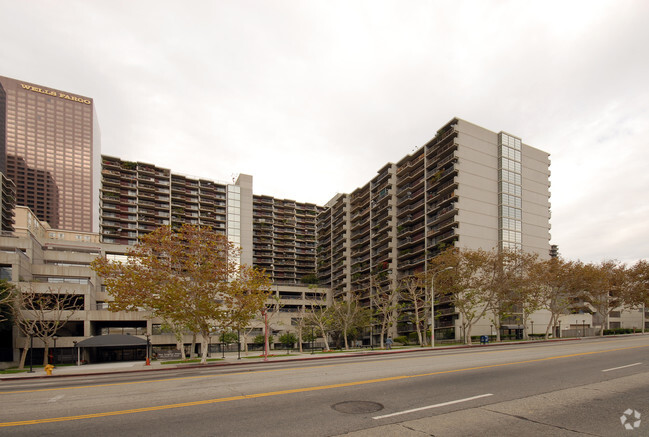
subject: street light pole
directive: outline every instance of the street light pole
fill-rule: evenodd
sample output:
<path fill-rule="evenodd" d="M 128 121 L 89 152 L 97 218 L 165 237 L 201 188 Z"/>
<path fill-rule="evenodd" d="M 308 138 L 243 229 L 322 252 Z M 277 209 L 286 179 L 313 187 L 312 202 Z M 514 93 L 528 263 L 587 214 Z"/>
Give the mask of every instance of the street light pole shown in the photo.
<path fill-rule="evenodd" d="M 29 349 L 30 355 L 30 369 L 28 373 L 34 373 L 33 368 L 33 331 L 30 330 L 28 333 L 30 338 L 30 351 Z"/>
<path fill-rule="evenodd" d="M 263 310 L 265 328 L 264 337 L 264 361 L 268 361 L 268 342 L 269 338 L 268 331 L 268 322 L 267 309 Z"/>
<path fill-rule="evenodd" d="M 56 355 L 57 353 L 56 342 L 58 338 L 57 334 L 52 337 L 53 338 L 54 344 L 53 362 L 54 363 L 52 363 L 55 367 L 57 359 Z"/>
<path fill-rule="evenodd" d="M 150 366 L 150 336 L 147 332 L 146 337 L 146 366 Z"/>
<path fill-rule="evenodd" d="M 241 350 L 240 333 L 240 327 L 237 331 L 238 351 L 237 349 L 238 355 L 238 360 L 242 359 L 241 358 Z"/>
<path fill-rule="evenodd" d="M 530 321 L 531 325 L 531 334 L 533 337 L 534 333 L 533 329 L 534 325 L 534 321 L 532 321 L 534 320 Z"/>
<path fill-rule="evenodd" d="M 79 366 L 80 364 L 80 348 L 78 348 L 77 343 L 79 343 L 75 340 L 74 342 L 73 340 L 74 348 L 77 349 L 77 360 L 76 365 Z"/>
<path fill-rule="evenodd" d="M 431 348 L 435 348 L 435 335 L 434 331 L 435 327 L 435 316 L 434 293 L 434 280 L 436 275 L 440 273 L 446 271 L 451 270 L 454 268 L 449 266 L 437 272 L 433 273 L 431 280 Z"/>

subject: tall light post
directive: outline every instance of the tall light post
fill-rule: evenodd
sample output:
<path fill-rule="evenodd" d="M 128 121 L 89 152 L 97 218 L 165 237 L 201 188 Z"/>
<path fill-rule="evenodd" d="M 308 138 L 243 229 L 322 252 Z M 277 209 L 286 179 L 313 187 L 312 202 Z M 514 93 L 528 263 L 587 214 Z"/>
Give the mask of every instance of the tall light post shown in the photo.
<path fill-rule="evenodd" d="M 148 333 L 144 336 L 146 336 L 146 361 L 145 365 L 148 366 L 150 366 L 150 336 Z"/>
<path fill-rule="evenodd" d="M 31 329 L 28 333 L 30 338 L 30 351 L 29 349 L 30 355 L 30 369 L 28 373 L 34 373 L 33 368 L 33 337 L 34 333 Z"/>
<path fill-rule="evenodd" d="M 534 325 L 534 321 L 532 321 L 534 320 L 530 321 L 531 325 L 531 335 L 534 336 L 534 331 L 533 329 Z"/>
<path fill-rule="evenodd" d="M 74 348 L 77 349 L 77 356 L 76 365 L 79 366 L 80 366 L 80 349 L 77 345 L 78 342 L 75 340 L 74 342 L 73 340 Z"/>
<path fill-rule="evenodd" d="M 264 361 L 268 361 L 268 343 L 269 339 L 268 330 L 268 319 L 267 310 L 265 307 L 263 311 L 264 319 L 264 328 L 265 326 L 264 335 Z"/>
<path fill-rule="evenodd" d="M 52 363 L 55 367 L 57 359 L 57 356 L 56 358 L 57 351 L 56 344 L 58 337 L 57 335 L 54 335 L 52 338 L 54 342 L 53 360 L 53 363 Z"/>
<path fill-rule="evenodd" d="M 442 272 L 451 270 L 454 268 L 449 266 L 443 269 L 433 273 L 431 280 L 431 348 L 435 348 L 435 335 L 434 331 L 435 327 L 435 316 L 434 293 L 434 280 L 436 275 Z"/>
<path fill-rule="evenodd" d="M 240 360 L 241 358 L 241 349 L 240 332 L 240 328 L 238 328 L 237 333 L 237 339 L 238 345 L 237 349 L 238 357 L 237 359 Z"/>

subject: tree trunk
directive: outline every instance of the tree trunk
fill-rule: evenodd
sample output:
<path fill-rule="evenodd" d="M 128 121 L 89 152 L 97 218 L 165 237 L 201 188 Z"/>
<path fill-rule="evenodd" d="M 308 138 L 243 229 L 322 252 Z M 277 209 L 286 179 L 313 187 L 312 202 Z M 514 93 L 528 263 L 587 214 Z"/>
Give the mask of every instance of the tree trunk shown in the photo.
<path fill-rule="evenodd" d="M 196 342 L 196 337 L 197 337 L 196 333 L 193 333 L 192 336 L 192 340 L 190 352 L 190 358 L 195 358 L 196 356 L 195 350 Z"/>
<path fill-rule="evenodd" d="M 44 345 L 44 349 L 43 366 L 49 364 L 49 346 L 46 342 Z"/>
<path fill-rule="evenodd" d="M 418 338 L 418 339 L 420 346 L 424 346 L 421 330 L 419 315 L 419 312 L 418 314 L 419 309 L 415 306 L 415 325 Z"/>
<path fill-rule="evenodd" d="M 472 325 L 473 324 L 468 324 L 470 325 L 465 326 L 465 341 L 467 345 L 472 345 L 471 335 Z"/>
<path fill-rule="evenodd" d="M 200 363 L 202 364 L 206 364 L 207 360 L 207 355 L 209 340 L 209 332 L 203 332 L 201 336 L 201 359 Z"/>
<path fill-rule="evenodd" d="M 182 331 L 176 327 L 172 325 L 176 341 L 177 349 L 180 351 L 181 355 L 181 360 L 185 360 L 186 356 L 185 354 L 184 343 L 184 337 Z"/>
<path fill-rule="evenodd" d="M 20 361 L 18 369 L 23 369 L 25 364 L 27 353 L 29 349 L 28 347 L 24 347 L 22 352 Z"/>
<path fill-rule="evenodd" d="M 298 335 L 298 339 L 299 351 L 301 353 L 303 352 L 302 341 L 302 330 L 303 329 L 299 328 L 297 330 Z"/>
<path fill-rule="evenodd" d="M 555 323 L 555 315 L 553 314 L 551 314 L 550 320 L 548 325 L 546 326 L 545 337 L 544 335 L 545 340 L 548 340 L 549 338 L 549 332 L 552 327 L 554 327 Z"/>
<path fill-rule="evenodd" d="M 186 356 L 185 354 L 184 343 L 182 340 L 177 338 L 176 341 L 177 349 L 180 351 L 181 355 L 181 360 L 185 360 Z"/>
<path fill-rule="evenodd" d="M 381 326 L 380 345 L 380 349 L 384 348 L 384 338 L 387 331 L 385 322 Z"/>
<path fill-rule="evenodd" d="M 326 332 L 325 331 L 321 325 L 320 327 L 321 331 L 324 343 L 325 343 L 325 350 L 329 352 L 330 348 Z"/>

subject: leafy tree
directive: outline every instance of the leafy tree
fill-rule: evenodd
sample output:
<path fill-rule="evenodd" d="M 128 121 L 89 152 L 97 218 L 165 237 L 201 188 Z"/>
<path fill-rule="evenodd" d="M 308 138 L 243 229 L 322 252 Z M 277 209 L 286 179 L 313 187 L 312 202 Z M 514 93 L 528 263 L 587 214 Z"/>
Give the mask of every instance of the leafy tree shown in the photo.
<path fill-rule="evenodd" d="M 238 263 L 239 250 L 223 236 L 214 232 L 209 228 L 184 225 L 175 230 L 168 226 L 161 227 L 142 237 L 140 243 L 130 249 L 127 262 L 114 262 L 101 257 L 94 260 L 91 266 L 104 280 L 107 291 L 114 299 L 110 309 L 132 311 L 143 309 L 150 311 L 152 316 L 161 318 L 170 326 L 188 330 L 201 336 L 202 363 L 206 362 L 210 332 L 215 328 L 228 329 L 243 324 L 251 314 L 260 310 L 259 303 L 264 301 L 269 289 L 270 281 L 266 273 Z"/>
<path fill-rule="evenodd" d="M 491 316 L 491 320 L 496 328 L 497 336 L 497 341 L 500 341 L 500 334 L 502 321 L 507 318 L 512 318 L 519 324 L 526 326 L 527 316 L 539 308 L 541 296 L 538 288 L 530 280 L 529 274 L 533 265 L 537 260 L 539 256 L 519 251 L 507 250 L 495 251 L 483 252 L 485 261 L 482 265 L 483 269 L 482 273 L 485 304 Z"/>
<path fill-rule="evenodd" d="M 438 289 L 440 295 L 450 296 L 456 311 L 461 315 L 464 331 L 465 342 L 471 345 L 471 330 L 475 323 L 486 314 L 490 300 L 488 285 L 490 280 L 489 269 L 486 265 L 488 261 L 488 253 L 482 250 L 472 250 L 449 247 L 430 261 L 430 271 L 441 271 L 449 267 L 453 269 L 440 273 Z"/>
<path fill-rule="evenodd" d="M 260 334 L 260 335 L 255 336 L 253 340 L 253 343 L 257 345 L 263 345 L 265 342 L 265 336 L 264 334 Z M 272 335 L 269 335 L 268 338 L 269 343 L 273 343 L 273 339 L 274 340 Z"/>
<path fill-rule="evenodd" d="M 315 274 L 310 274 L 303 276 L 300 280 L 301 284 L 313 285 L 317 285 L 319 281 L 317 275 Z"/>
<path fill-rule="evenodd" d="M 628 278 L 628 288 L 625 296 L 625 300 L 628 305 L 634 307 L 640 307 L 643 311 L 643 315 L 642 332 L 645 332 L 644 312 L 649 306 L 649 263 L 645 260 L 640 260 L 627 270 Z"/>
<path fill-rule="evenodd" d="M 297 338 L 295 334 L 291 332 L 286 332 L 279 337 L 280 343 L 286 346 L 287 347 L 291 347 L 297 342 Z"/>
<path fill-rule="evenodd" d="M 579 297 L 583 289 L 583 282 L 581 278 L 581 272 L 582 264 L 578 262 L 568 261 L 558 258 L 552 258 L 549 260 L 535 263 L 532 267 L 530 274 L 530 281 L 537 286 L 541 294 L 540 301 L 541 303 L 540 308 L 547 309 L 550 313 L 550 319 L 545 331 L 545 338 L 547 341 L 551 329 L 558 324 L 559 317 L 563 314 L 569 313 L 570 308 Z"/>
<path fill-rule="evenodd" d="M 229 344 L 236 343 L 238 340 L 238 335 L 236 332 L 228 331 L 224 332 L 220 335 L 219 339 L 221 343 Z"/>
<path fill-rule="evenodd" d="M 615 308 L 624 304 L 624 291 L 627 287 L 627 281 L 626 266 L 610 260 L 596 264 L 590 263 L 582 266 L 581 270 L 583 275 L 582 278 L 584 282 L 584 299 L 591 304 L 600 319 L 600 330 L 599 335 L 603 336 L 604 330 L 610 311 Z"/>

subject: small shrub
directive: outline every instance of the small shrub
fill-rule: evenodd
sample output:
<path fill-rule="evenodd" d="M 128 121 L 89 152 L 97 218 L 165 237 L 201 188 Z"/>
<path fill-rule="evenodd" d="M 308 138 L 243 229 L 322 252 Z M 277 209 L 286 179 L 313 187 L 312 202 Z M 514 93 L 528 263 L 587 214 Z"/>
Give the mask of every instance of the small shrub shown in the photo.
<path fill-rule="evenodd" d="M 409 344 L 408 337 L 406 336 L 399 336 L 394 339 L 395 344 L 396 343 L 399 343 L 403 345 L 405 345 Z"/>

